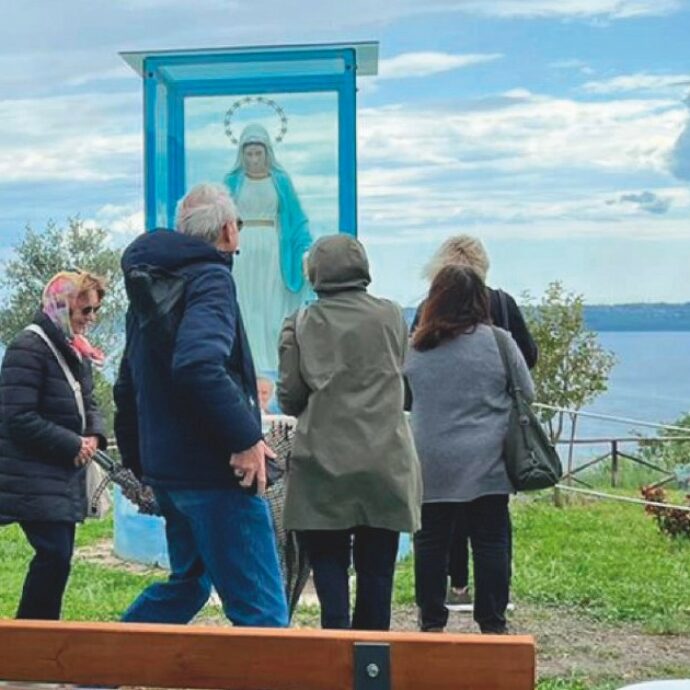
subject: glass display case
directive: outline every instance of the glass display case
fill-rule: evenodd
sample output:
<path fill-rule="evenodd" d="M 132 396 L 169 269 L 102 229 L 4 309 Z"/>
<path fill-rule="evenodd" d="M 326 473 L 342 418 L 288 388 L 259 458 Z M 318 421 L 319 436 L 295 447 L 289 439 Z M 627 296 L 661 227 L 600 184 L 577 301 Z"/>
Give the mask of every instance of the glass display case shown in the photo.
<path fill-rule="evenodd" d="M 146 228 L 172 227 L 176 204 L 189 187 L 200 181 L 223 181 L 235 166 L 243 129 L 252 124 L 262 125 L 270 139 L 277 160 L 290 177 L 315 236 L 336 231 L 356 234 L 356 77 L 376 74 L 378 57 L 378 43 L 359 43 L 344 45 L 323 45 L 122 53 L 123 58 L 143 77 L 144 93 L 145 171 Z"/>
<path fill-rule="evenodd" d="M 277 356 L 277 338 L 284 316 L 298 307 L 310 294 L 304 279 L 302 256 L 314 240 L 323 235 L 341 232 L 357 234 L 356 156 L 356 76 L 377 74 L 378 43 L 121 53 L 123 58 L 144 79 L 145 217 L 146 229 L 173 228 L 177 203 L 192 186 L 205 181 L 227 185 L 233 196 L 244 224 L 233 268 L 239 300 L 259 378 L 259 396 L 264 413 L 279 413 L 273 393 Z M 115 552 L 122 558 L 152 564 L 168 563 L 163 520 L 141 514 L 117 491 L 115 497 Z"/>
<path fill-rule="evenodd" d="M 302 304 L 311 292 L 304 278 L 303 255 L 319 236 L 341 232 L 357 234 L 356 153 L 356 77 L 377 73 L 378 43 L 123 53 L 123 58 L 142 76 L 144 91 L 145 188 L 145 220 L 147 229 L 173 228 L 177 203 L 192 186 L 205 181 L 225 184 L 233 195 L 244 225 L 233 270 L 238 297 L 258 373 L 271 379 L 277 368 L 277 336 L 284 318 Z"/>

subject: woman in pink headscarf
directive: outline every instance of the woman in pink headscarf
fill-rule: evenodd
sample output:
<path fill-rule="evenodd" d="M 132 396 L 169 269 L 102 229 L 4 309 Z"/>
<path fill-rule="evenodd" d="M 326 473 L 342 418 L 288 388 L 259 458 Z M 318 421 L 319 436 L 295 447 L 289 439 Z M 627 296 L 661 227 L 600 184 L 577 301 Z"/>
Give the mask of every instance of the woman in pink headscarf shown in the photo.
<path fill-rule="evenodd" d="M 96 319 L 105 291 L 104 280 L 86 271 L 59 272 L 46 284 L 41 305 L 31 324 L 14 338 L 7 348 L 0 372 L 0 524 L 18 523 L 35 552 L 27 573 L 17 614 L 18 618 L 59 619 L 63 595 L 70 571 L 76 523 L 83 521 L 87 513 L 85 468 L 97 448 L 106 449 L 105 424 L 93 397 L 92 363 L 101 366 L 104 360 L 104 354 L 87 341 L 86 332 Z"/>

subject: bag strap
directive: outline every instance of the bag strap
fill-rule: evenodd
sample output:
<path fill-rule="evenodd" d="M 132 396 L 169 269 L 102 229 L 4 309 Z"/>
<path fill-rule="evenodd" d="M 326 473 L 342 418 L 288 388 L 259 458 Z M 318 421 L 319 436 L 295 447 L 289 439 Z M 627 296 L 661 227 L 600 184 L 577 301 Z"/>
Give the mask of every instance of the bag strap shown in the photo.
<path fill-rule="evenodd" d="M 42 328 L 36 324 L 31 324 L 23 330 L 29 331 L 37 335 L 44 341 L 51 351 L 63 372 L 73 392 L 82 423 L 82 432 L 86 429 L 86 418 L 84 400 L 81 385 L 72 372 L 64 357 Z"/>
<path fill-rule="evenodd" d="M 514 365 L 510 356 L 507 338 L 511 337 L 503 330 L 495 326 L 491 326 L 495 341 L 496 341 L 505 372 L 506 376 L 508 393 L 513 397 L 522 392 L 521 386 L 517 382 L 517 376 Z"/>
<path fill-rule="evenodd" d="M 496 291 L 498 295 L 499 302 L 501 314 L 501 318 L 502 322 L 500 325 L 504 330 L 510 331 L 509 324 L 509 317 L 507 297 L 505 292 L 501 289 L 497 289 Z"/>

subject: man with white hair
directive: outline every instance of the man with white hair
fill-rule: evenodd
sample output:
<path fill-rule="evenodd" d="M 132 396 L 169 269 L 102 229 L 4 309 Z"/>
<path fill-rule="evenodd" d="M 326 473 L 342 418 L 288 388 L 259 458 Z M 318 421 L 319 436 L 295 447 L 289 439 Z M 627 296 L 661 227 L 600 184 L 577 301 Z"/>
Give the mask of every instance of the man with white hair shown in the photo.
<path fill-rule="evenodd" d="M 287 625 L 288 615 L 268 506 L 261 496 L 266 485 L 265 458 L 273 452 L 263 443 L 254 366 L 237 302 L 231 270 L 233 255 L 238 247 L 241 224 L 227 190 L 220 185 L 204 184 L 194 187 L 179 204 L 175 232 L 161 229 L 140 236 L 124 252 L 122 263 L 130 304 L 127 319 L 127 343 L 114 393 L 117 408 L 115 430 L 123 462 L 152 487 L 165 521 L 171 572 L 168 581 L 148 586 L 124 614 L 124 622 L 187 623 L 204 606 L 213 584 L 222 601 L 225 614 L 235 625 L 281 627 Z"/>

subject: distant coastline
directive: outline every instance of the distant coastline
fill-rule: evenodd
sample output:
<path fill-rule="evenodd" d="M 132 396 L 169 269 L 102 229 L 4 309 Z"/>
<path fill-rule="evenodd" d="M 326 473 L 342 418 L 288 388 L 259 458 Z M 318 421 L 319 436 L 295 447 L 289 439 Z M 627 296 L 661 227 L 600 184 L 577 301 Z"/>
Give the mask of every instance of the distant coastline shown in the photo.
<path fill-rule="evenodd" d="M 588 328 L 594 331 L 603 332 L 685 332 L 690 331 L 690 303 L 633 303 L 629 304 L 601 305 L 585 305 L 585 321 Z M 406 320 L 410 323 L 414 315 L 415 307 L 404 308 Z"/>
<path fill-rule="evenodd" d="M 608 331 L 690 331 L 690 303 L 679 304 L 661 303 L 639 303 L 635 304 L 609 305 L 585 305 L 585 320 L 588 327 L 592 330 L 601 332 Z"/>

